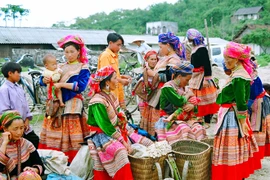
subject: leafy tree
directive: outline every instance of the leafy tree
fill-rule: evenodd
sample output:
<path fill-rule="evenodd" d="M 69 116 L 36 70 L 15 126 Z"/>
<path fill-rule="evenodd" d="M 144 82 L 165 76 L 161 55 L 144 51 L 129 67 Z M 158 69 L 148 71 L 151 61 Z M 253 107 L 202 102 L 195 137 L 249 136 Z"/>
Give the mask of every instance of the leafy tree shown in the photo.
<path fill-rule="evenodd" d="M 15 23 L 17 18 L 21 18 L 20 19 L 21 22 L 23 17 L 28 15 L 29 13 L 29 9 L 25 9 L 21 7 L 23 5 L 17 5 L 7 4 L 7 7 L 2 7 L 0 8 L 1 10 L 5 15 L 4 20 L 6 24 L 7 27 L 7 20 L 9 20 L 10 16 L 13 20 L 13 24 L 15 28 Z"/>
<path fill-rule="evenodd" d="M 254 30 L 250 33 L 245 35 L 242 39 L 242 42 L 245 43 L 252 43 L 256 44 L 260 46 L 264 52 L 265 54 L 266 52 L 267 47 L 270 47 L 270 30 L 266 28 L 263 29 L 258 29 Z"/>

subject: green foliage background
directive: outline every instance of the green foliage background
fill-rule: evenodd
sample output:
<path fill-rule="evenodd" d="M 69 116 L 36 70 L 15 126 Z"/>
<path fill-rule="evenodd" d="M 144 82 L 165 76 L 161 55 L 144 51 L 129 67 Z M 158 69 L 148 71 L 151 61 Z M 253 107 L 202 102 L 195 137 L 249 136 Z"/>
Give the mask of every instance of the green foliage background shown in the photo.
<path fill-rule="evenodd" d="M 270 19 L 269 15 L 270 9 L 270 0 L 180 0 L 174 4 L 164 3 L 153 4 L 145 9 L 136 9 L 130 10 L 118 9 L 108 14 L 102 12 L 91 15 L 86 18 L 76 18 L 76 22 L 69 26 L 65 26 L 65 22 L 60 22 L 52 26 L 61 28 L 65 27 L 77 29 L 92 29 L 113 30 L 121 34 L 145 34 L 146 30 L 146 22 L 161 21 L 174 21 L 178 23 L 179 29 L 178 35 L 184 35 L 188 28 L 195 28 L 199 30 L 204 34 L 204 19 L 207 19 L 209 30 L 209 37 L 220 37 L 229 40 L 231 40 L 235 34 L 243 25 L 248 23 L 265 24 L 270 24 Z M 236 10 L 240 8 L 254 7 L 255 6 L 263 6 L 264 8 L 260 15 L 261 19 L 256 21 L 248 20 L 239 22 L 236 24 L 231 24 L 231 17 Z"/>

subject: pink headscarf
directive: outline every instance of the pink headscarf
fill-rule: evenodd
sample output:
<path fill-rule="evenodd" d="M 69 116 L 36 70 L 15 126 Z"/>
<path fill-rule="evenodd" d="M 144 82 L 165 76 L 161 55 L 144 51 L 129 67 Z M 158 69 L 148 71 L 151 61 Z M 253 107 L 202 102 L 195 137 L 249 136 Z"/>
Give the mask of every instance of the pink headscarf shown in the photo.
<path fill-rule="evenodd" d="M 91 96 L 101 91 L 100 86 L 100 82 L 107 78 L 109 76 L 113 73 L 115 72 L 115 71 L 112 66 L 106 66 L 100 69 L 94 74 L 92 74 L 89 80 L 89 84 L 90 88 L 89 96 Z"/>
<path fill-rule="evenodd" d="M 250 62 L 250 55 L 251 49 L 250 47 L 243 44 L 241 44 L 233 42 L 229 42 L 225 48 L 224 53 L 224 55 L 229 57 L 237 59 L 241 61 L 245 70 L 247 71 L 250 77 L 253 71 L 252 66 Z"/>
<path fill-rule="evenodd" d="M 71 42 L 72 42 L 79 45 L 80 47 L 80 57 L 77 59 L 81 60 L 79 61 L 85 64 L 88 63 L 87 54 L 87 50 L 83 41 L 80 36 L 76 35 L 69 35 L 67 36 L 63 38 L 62 38 L 57 42 L 60 47 L 63 48 L 66 43 Z"/>
<path fill-rule="evenodd" d="M 158 59 L 157 52 L 153 50 L 151 50 L 147 52 L 144 57 L 144 59 L 146 62 L 151 55 L 156 55 L 158 61 Z"/>

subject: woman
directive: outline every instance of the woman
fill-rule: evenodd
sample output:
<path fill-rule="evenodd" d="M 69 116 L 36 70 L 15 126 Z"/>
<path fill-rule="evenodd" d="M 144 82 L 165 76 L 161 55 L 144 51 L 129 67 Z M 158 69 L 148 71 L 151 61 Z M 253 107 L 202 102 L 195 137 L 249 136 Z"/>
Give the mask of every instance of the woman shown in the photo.
<path fill-rule="evenodd" d="M 248 105 L 251 127 L 252 130 L 259 148 L 259 156 L 262 160 L 264 156 L 269 156 L 270 152 L 266 152 L 268 151 L 270 150 L 265 148 L 269 146 L 269 138 L 267 135 L 267 129 L 269 132 L 270 128 L 270 109 L 269 105 L 270 103 L 270 99 L 267 95 L 260 78 L 258 75 L 256 68 L 257 68 L 257 64 L 255 62 L 256 60 L 254 56 L 250 58 L 250 63 L 252 64 L 253 68 L 253 72 L 252 76 L 253 78 L 253 82 L 250 89 L 250 96 L 248 101 Z"/>
<path fill-rule="evenodd" d="M 11 111 L 7 111 L 3 113 L 0 117 L 0 125 L 1 125 L 0 129 L 4 131 L 0 139 L 0 179 L 7 179 L 8 176 L 12 179 L 24 179 L 26 175 L 29 180 L 41 180 L 40 175 L 43 175 L 44 171 L 44 167 L 40 157 L 37 151 L 32 143 L 22 137 L 24 132 L 24 122 L 18 111 L 13 110 Z"/>
<path fill-rule="evenodd" d="M 139 104 L 141 116 L 140 127 L 147 131 L 149 134 L 154 135 L 155 135 L 155 132 L 154 125 L 159 118 L 159 110 L 149 105 L 147 101 L 144 101 Z M 146 53 L 144 57 L 146 67 L 144 69 L 144 77 L 143 75 L 144 84 L 150 87 L 152 86 L 152 81 L 153 77 L 148 77 L 146 72 L 148 68 L 152 70 L 154 69 L 158 61 L 157 52 L 153 50 L 151 50 Z"/>
<path fill-rule="evenodd" d="M 89 103 L 88 123 L 92 134 L 88 140 L 88 145 L 90 149 L 90 153 L 94 161 L 94 179 L 99 180 L 116 179 L 131 180 L 133 179 L 129 161 L 128 159 L 128 155 L 132 150 L 129 143 L 129 139 L 134 142 L 141 143 L 147 146 L 151 145 L 153 143 L 148 139 L 138 135 L 126 129 L 127 120 L 123 112 L 120 108 L 118 100 L 112 92 L 117 88 L 117 74 L 112 66 L 105 66 L 91 76 L 90 84 L 92 97 Z"/>
<path fill-rule="evenodd" d="M 62 91 L 63 101 L 66 104 L 60 120 L 58 117 L 52 118 L 45 118 L 43 123 L 42 130 L 40 136 L 40 141 L 39 148 L 44 149 L 49 149 L 58 150 L 63 152 L 69 157 L 68 161 L 71 162 L 80 148 L 80 144 L 79 143 L 83 142 L 83 138 L 89 134 L 86 122 L 86 117 L 82 110 L 83 106 L 83 98 L 81 92 L 86 89 L 90 74 L 87 63 L 88 61 L 86 57 L 86 49 L 82 40 L 79 36 L 70 35 L 57 42 L 59 46 L 64 49 L 65 56 L 67 60 L 67 62 L 59 66 L 63 72 L 59 81 L 59 83 L 55 83 L 54 86 Z M 49 77 L 43 77 L 41 84 L 45 83 L 46 85 L 49 81 Z"/>
<path fill-rule="evenodd" d="M 225 64 L 226 68 L 231 70 L 231 73 L 227 82 L 217 97 L 217 103 L 221 105 L 218 114 L 218 120 L 215 131 L 212 166 L 212 180 L 241 180 L 248 177 L 248 176 L 261 167 L 260 158 L 258 158 L 258 146 L 251 130 L 247 111 L 248 109 L 247 102 L 250 95 L 250 85 L 252 80 L 251 76 L 252 72 L 252 68 L 249 60 L 250 48 L 244 45 L 232 42 L 229 42 L 224 51 Z"/>
<path fill-rule="evenodd" d="M 150 68 L 147 69 L 147 73 L 149 77 L 158 77 L 153 79 L 152 84 L 152 88 L 154 89 L 158 89 L 156 93 L 149 103 L 152 107 L 160 108 L 158 106 L 160 93 L 160 89 L 164 84 L 166 82 L 170 80 L 171 80 L 171 75 L 169 71 L 168 70 L 169 67 L 175 65 L 179 65 L 184 58 L 182 49 L 180 49 L 181 46 L 180 39 L 172 33 L 168 32 L 169 33 L 159 34 L 158 39 L 160 49 L 159 52 L 163 57 L 159 60 L 154 69 L 155 70 L 151 70 Z"/>
<path fill-rule="evenodd" d="M 161 90 L 160 103 L 161 112 L 160 113 L 161 116 L 159 120 L 155 125 L 155 126 L 159 141 L 166 140 L 171 144 L 184 139 L 191 139 L 200 140 L 206 138 L 206 132 L 204 128 L 198 123 L 194 120 L 195 116 L 196 107 L 198 100 L 191 91 L 185 88 L 192 76 L 193 65 L 192 65 L 187 61 L 183 61 L 180 65 L 171 67 L 172 76 L 173 76 L 172 80 L 164 84 Z"/>
<path fill-rule="evenodd" d="M 214 114 L 218 111 L 219 107 L 216 103 L 217 92 L 217 88 L 212 78 L 212 74 L 211 65 L 209 58 L 208 51 L 204 44 L 204 38 L 200 32 L 195 29 L 189 29 L 187 32 L 187 38 L 189 42 L 192 42 L 191 63 L 194 67 L 192 79 L 190 80 L 189 85 L 196 97 L 201 100 L 198 105 L 198 112 L 197 117 L 204 117 L 205 127 L 208 128 L 211 126 L 209 124 L 213 114 Z"/>

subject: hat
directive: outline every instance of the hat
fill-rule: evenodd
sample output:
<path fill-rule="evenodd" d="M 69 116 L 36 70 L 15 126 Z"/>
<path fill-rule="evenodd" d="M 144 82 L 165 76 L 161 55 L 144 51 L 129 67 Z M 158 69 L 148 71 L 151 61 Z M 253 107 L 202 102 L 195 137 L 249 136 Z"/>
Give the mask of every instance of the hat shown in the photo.
<path fill-rule="evenodd" d="M 141 41 L 142 44 L 143 42 L 144 44 L 145 40 L 139 38 L 135 38 L 132 42 L 133 45 L 135 42 Z"/>

